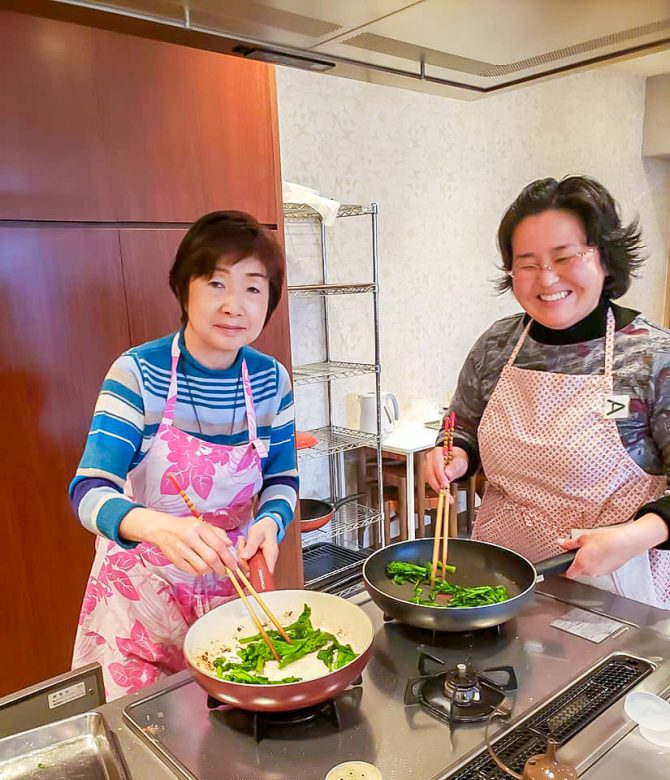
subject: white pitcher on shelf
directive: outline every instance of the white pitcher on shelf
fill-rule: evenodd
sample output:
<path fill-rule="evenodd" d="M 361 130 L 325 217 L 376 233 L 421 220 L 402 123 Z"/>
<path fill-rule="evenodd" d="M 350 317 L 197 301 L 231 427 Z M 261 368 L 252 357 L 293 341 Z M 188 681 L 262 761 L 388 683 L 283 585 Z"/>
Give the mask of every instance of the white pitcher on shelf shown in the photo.
<path fill-rule="evenodd" d="M 376 395 L 375 391 L 357 395 L 360 406 L 360 414 L 359 429 L 364 432 L 377 433 L 377 418 Z M 398 421 L 400 413 L 398 399 L 393 393 L 387 392 L 381 392 L 381 431 L 382 435 L 390 433 L 395 427 Z"/>

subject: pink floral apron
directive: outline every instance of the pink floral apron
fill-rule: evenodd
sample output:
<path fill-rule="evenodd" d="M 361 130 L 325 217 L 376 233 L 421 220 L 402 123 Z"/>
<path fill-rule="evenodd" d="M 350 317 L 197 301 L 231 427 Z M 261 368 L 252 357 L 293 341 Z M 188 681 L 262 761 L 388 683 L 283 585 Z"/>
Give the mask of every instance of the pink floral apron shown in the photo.
<path fill-rule="evenodd" d="M 629 520 L 642 505 L 661 496 L 666 488 L 666 477 L 647 474 L 631 458 L 620 439 L 615 420 L 605 418 L 606 399 L 613 391 L 614 316 L 609 310 L 607 320 L 604 375 L 570 375 L 522 369 L 513 365 L 531 327 L 529 322 L 503 370 L 480 423 L 478 436 L 482 463 L 488 483 L 473 529 L 473 538 L 490 541 L 515 550 L 534 562 L 564 552 L 556 540 Z M 670 609 L 670 552 L 653 550 L 629 561 L 610 576 L 582 578 L 591 585 L 646 603 Z"/>
<path fill-rule="evenodd" d="M 205 611 L 237 597 L 230 580 L 212 575 L 197 577 L 182 571 L 168 561 L 157 547 L 142 542 L 130 551 L 102 537 L 96 540 L 96 555 L 86 589 L 75 642 L 73 668 L 96 661 L 102 663 L 108 699 L 135 692 L 161 678 L 184 668 L 182 641 L 188 627 Z M 210 444 L 173 426 L 177 397 L 177 366 L 180 353 L 177 334 L 172 342 L 170 387 L 162 420 L 152 444 L 141 463 L 128 474 L 125 493 L 144 506 L 178 516 L 189 515 L 188 510 L 168 477 L 171 472 L 191 498 L 206 521 L 225 530 L 233 542 L 247 531 L 253 518 L 254 500 L 262 485 L 261 458 L 267 455 L 264 445 L 257 437 L 255 411 L 247 366 L 242 362 L 241 371 L 250 443 L 236 446 Z"/>

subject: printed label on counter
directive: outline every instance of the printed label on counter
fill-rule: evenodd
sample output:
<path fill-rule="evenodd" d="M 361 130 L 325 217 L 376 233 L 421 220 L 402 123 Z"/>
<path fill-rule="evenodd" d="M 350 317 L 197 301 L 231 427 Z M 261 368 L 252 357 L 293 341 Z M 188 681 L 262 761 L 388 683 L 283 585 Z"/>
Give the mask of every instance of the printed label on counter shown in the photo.
<path fill-rule="evenodd" d="M 84 682 L 80 682 L 75 684 L 54 692 L 48 695 L 48 705 L 50 709 L 56 708 L 86 695 L 86 686 Z"/>
<path fill-rule="evenodd" d="M 628 626 L 610 618 L 578 608 L 571 608 L 561 617 L 554 620 L 551 625 L 559 629 L 581 637 L 595 643 L 599 643 Z"/>

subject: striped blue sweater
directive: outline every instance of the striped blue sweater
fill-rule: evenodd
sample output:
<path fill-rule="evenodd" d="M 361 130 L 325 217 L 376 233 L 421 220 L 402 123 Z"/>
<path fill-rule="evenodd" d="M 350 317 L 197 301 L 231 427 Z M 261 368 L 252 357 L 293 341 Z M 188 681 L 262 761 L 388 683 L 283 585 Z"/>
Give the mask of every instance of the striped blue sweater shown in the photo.
<path fill-rule="evenodd" d="M 185 348 L 182 331 L 179 338 L 181 353 L 177 374 L 178 394 L 173 425 L 210 443 L 236 445 L 249 442 L 249 436 L 241 373 L 242 359 L 247 361 L 257 419 L 257 434 L 267 447 L 268 457 L 262 461 L 263 481 L 255 520 L 271 515 L 279 525 L 279 541 L 283 538 L 286 525 L 292 520 L 297 497 L 298 481 L 295 455 L 293 395 L 287 370 L 278 361 L 249 347 L 241 348 L 232 367 L 222 370 L 208 369 L 193 358 Z M 124 516 L 137 505 L 122 493 L 128 472 L 141 462 L 150 447 L 163 415 L 169 386 L 172 334 L 128 350 L 113 363 L 102 385 L 82 458 L 69 490 L 71 501 L 80 520 L 87 529 L 127 547 L 135 545 L 119 537 L 119 526 Z"/>

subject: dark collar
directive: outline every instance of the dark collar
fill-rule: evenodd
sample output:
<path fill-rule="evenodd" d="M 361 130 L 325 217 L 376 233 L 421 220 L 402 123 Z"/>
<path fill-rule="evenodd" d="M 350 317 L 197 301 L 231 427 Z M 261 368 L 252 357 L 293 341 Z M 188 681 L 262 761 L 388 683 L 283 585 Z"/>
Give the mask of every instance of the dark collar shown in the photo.
<path fill-rule="evenodd" d="M 536 321 L 532 323 L 529 333 L 530 337 L 537 342 L 549 345 L 566 345 L 579 343 L 604 337 L 606 329 L 606 314 L 610 307 L 615 317 L 615 326 L 617 331 L 627 326 L 640 313 L 617 305 L 603 297 L 596 308 L 583 319 L 571 327 L 561 330 L 547 328 Z M 529 316 L 524 315 L 524 325 L 529 321 Z"/>

